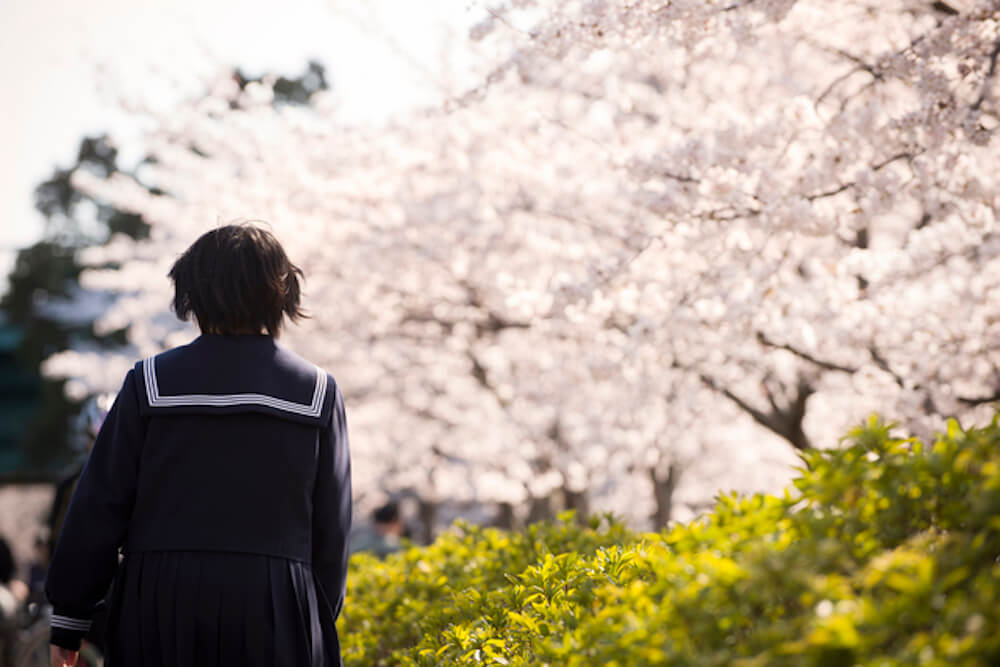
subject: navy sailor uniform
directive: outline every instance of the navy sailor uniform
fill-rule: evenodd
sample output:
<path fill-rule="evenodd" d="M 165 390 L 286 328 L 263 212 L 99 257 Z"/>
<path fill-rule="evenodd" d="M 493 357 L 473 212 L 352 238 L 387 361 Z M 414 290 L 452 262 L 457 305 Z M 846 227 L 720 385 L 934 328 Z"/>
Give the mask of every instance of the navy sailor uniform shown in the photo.
<path fill-rule="evenodd" d="M 347 429 L 342 396 L 332 376 L 280 346 L 271 337 L 202 335 L 191 343 L 137 363 L 129 373 L 96 439 L 74 495 L 48 573 L 47 593 L 53 605 L 52 643 L 75 650 L 109 589 L 107 667 L 237 665 L 330 667 L 342 663 L 334 624 L 344 600 L 351 512 L 351 487 Z"/>

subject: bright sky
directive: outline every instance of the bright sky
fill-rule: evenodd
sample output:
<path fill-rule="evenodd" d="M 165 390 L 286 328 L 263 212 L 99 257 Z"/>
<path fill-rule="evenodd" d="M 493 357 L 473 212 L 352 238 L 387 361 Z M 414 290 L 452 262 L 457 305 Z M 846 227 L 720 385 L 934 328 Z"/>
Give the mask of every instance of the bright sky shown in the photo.
<path fill-rule="evenodd" d="M 165 106 L 180 95 L 199 93 L 203 81 L 231 64 L 251 72 L 263 70 L 297 76 L 311 57 L 327 66 L 328 78 L 340 98 L 345 121 L 372 121 L 438 98 L 443 86 L 459 84 L 475 59 L 467 39 L 467 28 L 482 17 L 480 0 L 232 0 L 35 0 L 3 2 L 0 6 L 0 106 L 5 121 L 0 125 L 0 293 L 6 289 L 5 279 L 16 249 L 34 241 L 41 232 L 42 219 L 32 208 L 31 190 L 56 167 L 70 164 L 82 135 L 108 131 L 121 137 L 137 130 L 137 124 L 120 111 L 119 96 Z"/>

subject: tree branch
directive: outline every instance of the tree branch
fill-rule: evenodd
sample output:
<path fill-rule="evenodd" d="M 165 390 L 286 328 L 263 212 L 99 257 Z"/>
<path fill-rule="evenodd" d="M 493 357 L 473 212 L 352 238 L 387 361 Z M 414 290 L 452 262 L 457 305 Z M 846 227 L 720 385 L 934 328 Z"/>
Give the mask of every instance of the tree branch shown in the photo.
<path fill-rule="evenodd" d="M 777 432 L 778 426 L 773 420 L 771 416 L 756 408 L 728 389 L 719 385 L 715 379 L 705 374 L 699 374 L 699 378 L 704 385 L 722 395 L 734 403 L 740 408 L 747 413 L 759 424 L 770 430 Z"/>
<path fill-rule="evenodd" d="M 834 196 L 843 192 L 857 185 L 857 181 L 850 181 L 830 190 L 809 195 L 804 198 L 811 202 L 823 198 Z M 872 166 L 872 171 L 877 172 L 894 162 L 901 159 L 911 160 L 915 157 L 915 153 L 903 152 L 892 156 Z"/>
<path fill-rule="evenodd" d="M 767 393 L 773 412 L 767 413 L 755 407 L 727 388 L 722 386 L 712 377 L 703 373 L 697 374 L 703 384 L 724 396 L 744 411 L 757 423 L 788 442 L 796 450 L 805 450 L 814 448 L 802 428 L 808 398 L 816 391 L 805 378 L 799 378 L 794 396 L 786 408 L 777 405 L 768 388 Z"/>
<path fill-rule="evenodd" d="M 881 369 L 893 377 L 896 383 L 900 388 L 906 390 L 905 380 L 890 367 L 888 362 L 874 345 L 868 347 L 868 349 L 874 363 Z M 922 405 L 926 413 L 931 414 L 941 414 L 933 398 L 932 392 L 921 385 L 915 384 L 912 389 L 916 392 L 923 392 L 924 399 Z"/>
<path fill-rule="evenodd" d="M 1000 401 L 1000 389 L 998 389 L 991 396 L 975 397 L 958 397 L 957 400 L 961 403 L 971 407 L 975 407 L 981 405 Z"/>
<path fill-rule="evenodd" d="M 836 371 L 851 374 L 855 373 L 858 369 L 838 364 L 820 359 L 804 351 L 798 349 L 786 343 L 778 343 L 770 339 L 763 332 L 759 331 L 756 334 L 758 342 L 767 347 L 785 350 L 802 359 L 809 362 L 814 365 L 825 370 Z"/>
<path fill-rule="evenodd" d="M 868 349 L 872 359 L 877 366 L 884 371 L 892 376 L 897 384 L 901 388 L 905 388 L 905 384 L 903 378 L 894 371 L 892 370 L 887 361 L 881 354 L 875 346 L 870 346 Z"/>
<path fill-rule="evenodd" d="M 500 314 L 487 306 L 479 288 L 462 279 L 457 283 L 467 291 L 467 305 L 485 312 L 485 321 L 478 321 L 474 323 L 477 338 L 482 338 L 488 334 L 496 334 L 506 329 L 517 328 L 523 329 L 530 328 L 531 322 L 512 320 Z"/>
<path fill-rule="evenodd" d="M 990 64 L 986 75 L 983 84 L 980 94 L 976 101 L 971 106 L 971 110 L 978 110 L 981 106 L 986 96 L 993 77 L 996 71 L 998 58 L 1000 55 L 1000 39 L 995 44 L 990 56 Z"/>
<path fill-rule="evenodd" d="M 944 2 L 940 0 L 936 0 L 931 4 L 931 8 L 941 13 L 951 16 L 958 15 L 960 12 L 951 6 Z"/>
<path fill-rule="evenodd" d="M 853 95 L 848 96 L 840 105 L 841 112 L 845 108 L 847 100 L 860 92 L 885 79 L 885 74 L 876 66 L 844 50 L 811 41 L 809 42 L 821 50 L 838 55 L 845 58 L 857 66 L 833 80 L 814 102 L 814 108 L 818 109 L 823 100 L 832 92 L 835 87 L 855 73 L 862 72 L 868 72 L 874 79 Z M 894 55 L 904 54 L 925 39 L 928 33 L 925 32 L 914 39 L 905 47 L 894 53 Z"/>
<path fill-rule="evenodd" d="M 822 50 L 833 53 L 845 58 L 856 65 L 856 66 L 832 81 L 817 98 L 814 103 L 814 108 L 818 108 L 825 98 L 841 83 L 853 75 L 860 72 L 868 72 L 873 78 L 873 83 L 884 79 L 884 75 L 874 66 L 860 58 L 841 49 L 837 48 L 833 48 L 820 44 L 814 44 Z"/>

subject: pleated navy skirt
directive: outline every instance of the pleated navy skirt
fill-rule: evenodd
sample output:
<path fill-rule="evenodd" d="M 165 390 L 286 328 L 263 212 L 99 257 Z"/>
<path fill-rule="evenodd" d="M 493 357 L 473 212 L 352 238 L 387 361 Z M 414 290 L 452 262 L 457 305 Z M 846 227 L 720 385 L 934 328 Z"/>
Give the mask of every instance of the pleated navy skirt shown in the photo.
<path fill-rule="evenodd" d="M 340 667 L 339 643 L 328 605 L 320 602 L 311 566 L 299 561 L 260 555 L 223 552 L 156 551 L 127 554 L 120 565 L 112 596 L 107 636 L 107 667 Z"/>

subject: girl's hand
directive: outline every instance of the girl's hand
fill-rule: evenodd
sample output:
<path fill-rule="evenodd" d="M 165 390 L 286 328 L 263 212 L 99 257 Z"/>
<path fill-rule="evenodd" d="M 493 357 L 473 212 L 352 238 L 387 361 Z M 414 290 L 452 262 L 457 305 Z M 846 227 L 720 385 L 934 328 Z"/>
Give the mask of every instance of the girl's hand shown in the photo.
<path fill-rule="evenodd" d="M 51 644 L 50 651 L 51 663 L 52 667 L 74 667 L 77 663 L 79 655 L 79 651 L 71 651 Z"/>

